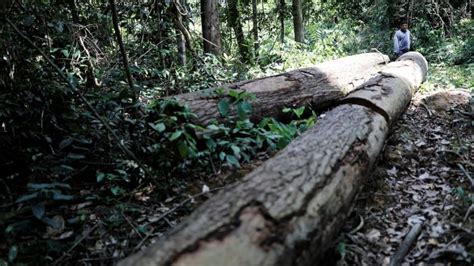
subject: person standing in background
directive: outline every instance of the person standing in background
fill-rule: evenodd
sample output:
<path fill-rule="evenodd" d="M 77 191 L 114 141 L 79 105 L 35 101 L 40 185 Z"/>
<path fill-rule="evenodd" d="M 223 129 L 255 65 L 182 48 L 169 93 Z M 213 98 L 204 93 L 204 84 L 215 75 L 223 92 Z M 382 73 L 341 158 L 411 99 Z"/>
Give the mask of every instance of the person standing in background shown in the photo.
<path fill-rule="evenodd" d="M 410 50 L 411 40 L 410 32 L 408 29 L 408 25 L 405 21 L 400 24 L 400 29 L 395 32 L 394 39 L 394 51 L 397 56 L 398 57 L 407 52 Z"/>

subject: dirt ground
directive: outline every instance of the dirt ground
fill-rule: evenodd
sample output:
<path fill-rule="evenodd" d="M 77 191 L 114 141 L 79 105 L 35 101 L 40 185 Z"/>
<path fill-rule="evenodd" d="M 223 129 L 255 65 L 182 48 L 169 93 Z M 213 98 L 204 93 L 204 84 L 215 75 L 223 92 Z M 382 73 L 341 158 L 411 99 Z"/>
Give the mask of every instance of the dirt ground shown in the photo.
<path fill-rule="evenodd" d="M 409 250 L 406 256 L 402 256 L 402 265 L 426 264 L 470 265 L 474 263 L 474 203 L 473 125 L 473 101 L 469 92 L 460 90 L 436 92 L 428 95 L 417 94 L 409 107 L 392 129 L 383 153 L 368 183 L 361 192 L 345 226 L 330 252 L 335 260 L 330 264 L 345 265 L 389 265 L 392 257 L 405 245 Z M 421 224 L 421 230 L 416 234 L 412 245 L 401 244 L 409 232 L 417 224 Z"/>

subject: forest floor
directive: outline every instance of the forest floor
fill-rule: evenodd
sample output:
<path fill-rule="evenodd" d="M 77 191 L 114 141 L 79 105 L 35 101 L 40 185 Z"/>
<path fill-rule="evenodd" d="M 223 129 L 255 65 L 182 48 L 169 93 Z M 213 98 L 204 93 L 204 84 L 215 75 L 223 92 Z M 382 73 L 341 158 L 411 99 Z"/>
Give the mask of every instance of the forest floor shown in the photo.
<path fill-rule="evenodd" d="M 393 127 L 386 143 L 384 152 L 363 191 L 359 195 L 346 224 L 327 255 L 334 264 L 344 265 L 361 264 L 374 265 L 388 264 L 390 258 L 399 248 L 401 242 L 414 223 L 422 223 L 421 233 L 405 258 L 406 262 L 454 262 L 471 266 L 474 259 L 474 203 L 473 126 L 472 76 L 463 74 L 454 87 L 439 83 L 439 73 L 428 80 L 429 88 L 423 88 L 417 93 L 408 109 Z M 112 265 L 122 258 L 143 249 L 153 243 L 187 217 L 197 206 L 222 188 L 231 185 L 273 155 L 263 153 L 250 163 L 243 164 L 241 169 L 217 171 L 213 174 L 196 172 L 193 177 L 173 185 L 172 190 L 176 196 L 171 197 L 162 202 L 155 201 L 151 188 L 143 187 L 130 193 L 130 198 L 98 204 L 92 201 L 83 202 L 62 211 L 82 215 L 85 224 L 74 231 L 63 227 L 58 232 L 49 228 L 41 237 L 47 240 L 48 259 L 58 265 L 80 264 L 89 265 Z M 55 244 L 70 239 L 77 234 L 70 246 L 59 246 Z M 35 259 L 35 253 L 31 252 L 31 260 Z M 25 241 L 34 241 L 29 236 Z"/>
<path fill-rule="evenodd" d="M 410 106 L 392 129 L 385 146 L 384 152 L 379 161 L 372 176 L 360 194 L 346 224 L 332 250 L 338 259 L 337 265 L 389 265 L 391 257 L 401 248 L 401 244 L 412 227 L 418 223 L 422 224 L 419 235 L 410 247 L 407 255 L 403 257 L 405 263 L 413 264 L 424 263 L 452 263 L 456 265 L 471 265 L 474 261 L 474 177 L 473 150 L 474 146 L 473 131 L 473 100 L 468 90 L 446 90 L 439 88 L 434 92 L 416 94 Z"/>

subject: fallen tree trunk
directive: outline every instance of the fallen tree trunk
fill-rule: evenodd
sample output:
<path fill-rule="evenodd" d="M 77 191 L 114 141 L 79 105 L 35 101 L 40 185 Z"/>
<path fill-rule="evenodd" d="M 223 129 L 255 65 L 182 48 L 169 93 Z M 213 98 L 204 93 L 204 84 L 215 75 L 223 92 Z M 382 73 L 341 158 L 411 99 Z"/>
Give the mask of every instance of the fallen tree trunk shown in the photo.
<path fill-rule="evenodd" d="M 273 76 L 230 84 L 218 89 L 211 89 L 177 95 L 170 97 L 188 105 L 197 116 L 194 122 L 201 124 L 206 124 L 215 119 L 223 119 L 217 107 L 220 100 L 228 98 L 228 91 L 233 90 L 240 92 L 246 92 L 255 95 L 255 99 L 251 101 L 252 107 L 251 119 L 257 121 L 263 117 L 278 117 L 284 107 L 310 105 L 315 109 L 321 109 L 341 98 L 376 74 L 389 60 L 387 56 L 379 53 L 365 53 L 346 57 L 316 65 L 313 67 L 301 69 Z M 229 113 L 230 118 L 238 116 L 234 106 Z"/>
<path fill-rule="evenodd" d="M 390 121 L 394 121 L 404 111 L 398 106 L 406 106 L 411 99 L 400 95 L 411 94 L 420 84 L 426 74 L 427 63 L 420 54 L 411 53 L 392 64 L 381 74 L 357 89 L 357 97 L 348 96 L 341 105 L 328 112 L 316 125 L 288 145 L 285 149 L 243 178 L 240 184 L 215 196 L 201 206 L 171 233 L 149 248 L 122 261 L 121 265 L 314 265 L 334 238 L 344 221 L 356 194 L 362 186 L 383 146 L 388 130 Z"/>

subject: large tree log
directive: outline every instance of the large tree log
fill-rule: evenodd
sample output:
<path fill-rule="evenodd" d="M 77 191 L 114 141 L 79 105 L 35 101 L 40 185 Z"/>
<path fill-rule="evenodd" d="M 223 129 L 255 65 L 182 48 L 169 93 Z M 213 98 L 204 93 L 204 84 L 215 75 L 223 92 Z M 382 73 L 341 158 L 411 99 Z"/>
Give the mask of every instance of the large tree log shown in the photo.
<path fill-rule="evenodd" d="M 263 117 L 278 117 L 284 107 L 300 106 L 310 104 L 314 109 L 319 110 L 326 107 L 330 104 L 346 95 L 358 86 L 373 77 L 389 60 L 387 56 L 379 53 L 365 53 L 322 63 L 309 68 L 301 69 L 269 77 L 235 83 L 222 87 L 225 93 L 216 93 L 216 89 L 209 89 L 170 97 L 188 105 L 197 116 L 196 123 L 207 124 L 214 119 L 222 119 L 217 106 L 219 101 L 228 96 L 228 91 L 232 89 L 240 92 L 244 91 L 255 95 L 256 99 L 251 102 L 253 110 L 251 116 L 252 120 L 257 121 Z M 230 117 L 236 117 L 237 111 L 231 110 Z"/>
<path fill-rule="evenodd" d="M 375 78 L 376 82 L 370 81 L 357 89 L 359 102 L 345 103 L 328 112 L 317 124 L 291 143 L 282 151 L 249 174 L 236 186 L 220 193 L 202 205 L 171 233 L 149 248 L 122 261 L 121 265 L 290 265 L 314 265 L 342 225 L 356 194 L 360 189 L 381 150 L 388 131 L 389 123 L 386 118 L 394 121 L 403 110 L 398 106 L 406 106 L 411 98 L 399 95 L 411 94 L 420 84 L 425 75 L 426 61 L 420 60 L 412 61 L 410 57 L 420 59 L 422 55 L 411 53 L 397 62 L 391 63 L 384 73 Z M 376 94 L 374 103 L 370 92 L 385 92 Z"/>

